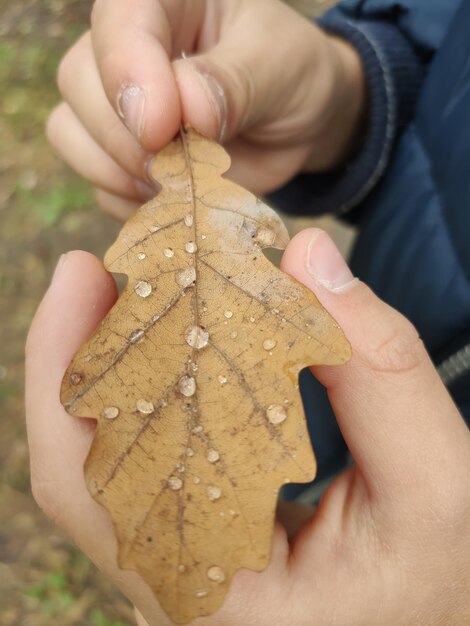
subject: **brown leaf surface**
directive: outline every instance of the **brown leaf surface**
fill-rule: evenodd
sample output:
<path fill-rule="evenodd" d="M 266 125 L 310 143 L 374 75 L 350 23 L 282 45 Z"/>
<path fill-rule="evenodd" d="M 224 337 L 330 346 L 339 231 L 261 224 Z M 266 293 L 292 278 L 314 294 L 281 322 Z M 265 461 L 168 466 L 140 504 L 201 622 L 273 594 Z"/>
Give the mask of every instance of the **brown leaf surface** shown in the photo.
<path fill-rule="evenodd" d="M 64 377 L 61 399 L 70 414 L 97 418 L 97 430 L 84 472 L 91 495 L 111 513 L 118 539 L 120 568 L 137 570 L 153 590 L 167 614 L 175 623 L 185 623 L 196 617 L 213 613 L 222 603 L 234 572 L 243 567 L 260 571 L 269 563 L 276 502 L 280 486 L 287 482 L 306 482 L 314 478 L 315 466 L 297 383 L 298 372 L 308 364 L 339 364 L 349 359 L 350 347 L 339 327 L 307 289 L 272 265 L 261 252 L 264 247 L 284 248 L 289 238 L 278 215 L 244 189 L 221 177 L 231 164 L 228 155 L 218 146 L 191 130 L 185 131 L 156 158 L 153 174 L 163 186 L 158 196 L 140 209 L 125 226 L 104 259 L 108 270 L 128 275 L 128 285 L 93 337 L 80 349 Z"/>

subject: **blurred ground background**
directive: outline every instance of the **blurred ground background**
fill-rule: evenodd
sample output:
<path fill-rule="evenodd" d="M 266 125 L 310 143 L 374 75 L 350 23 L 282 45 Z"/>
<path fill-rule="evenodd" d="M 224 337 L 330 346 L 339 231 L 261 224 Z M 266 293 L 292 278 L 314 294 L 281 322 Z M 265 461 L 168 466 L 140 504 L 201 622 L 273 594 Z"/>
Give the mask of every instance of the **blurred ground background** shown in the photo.
<path fill-rule="evenodd" d="M 94 567 L 40 512 L 31 497 L 23 402 L 23 347 L 28 327 L 60 254 L 70 249 L 82 248 L 101 256 L 116 235 L 119 225 L 95 209 L 88 186 L 63 165 L 48 147 L 44 135 L 44 125 L 49 111 L 59 100 L 55 85 L 55 74 L 60 57 L 86 27 L 92 0 L 1 0 L 0 7 L 0 626 L 126 626 L 134 623 L 131 608 L 118 592 L 98 573 Z M 308 13 L 324 10 L 332 0 L 290 0 L 301 10 Z M 331 230 L 344 248 L 350 241 L 349 233 L 331 222 L 321 220 L 320 224 Z M 306 226 L 306 220 L 288 223 L 293 231 Z"/>

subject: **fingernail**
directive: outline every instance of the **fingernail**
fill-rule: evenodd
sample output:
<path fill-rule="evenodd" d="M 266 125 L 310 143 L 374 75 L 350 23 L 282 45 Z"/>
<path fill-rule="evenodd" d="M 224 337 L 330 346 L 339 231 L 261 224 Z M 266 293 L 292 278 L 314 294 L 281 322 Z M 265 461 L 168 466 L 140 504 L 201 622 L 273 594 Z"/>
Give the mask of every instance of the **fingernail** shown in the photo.
<path fill-rule="evenodd" d="M 149 200 L 154 198 L 157 194 L 157 190 L 150 185 L 141 181 L 136 181 L 136 187 L 139 194 L 143 200 Z"/>
<path fill-rule="evenodd" d="M 65 262 L 67 254 L 62 254 L 59 258 L 57 263 L 53 274 L 51 280 L 51 285 L 57 280 L 60 274 Z"/>
<path fill-rule="evenodd" d="M 143 132 L 145 119 L 144 115 L 145 111 L 146 99 L 145 92 L 137 86 L 131 85 L 124 89 L 118 94 L 117 103 L 117 108 L 119 115 L 133 135 L 140 141 Z"/>
<path fill-rule="evenodd" d="M 220 144 L 224 140 L 227 128 L 228 111 L 226 94 L 224 89 L 220 82 L 215 77 L 215 76 L 197 61 L 193 61 L 193 66 L 202 79 L 202 83 L 204 87 L 218 124 L 218 136 L 217 138 Z"/>
<path fill-rule="evenodd" d="M 313 235 L 307 247 L 307 258 L 306 260 L 307 270 L 314 279 L 329 290 L 338 293 L 346 290 L 357 282 L 340 252 L 332 240 L 325 232 L 318 230 Z"/>

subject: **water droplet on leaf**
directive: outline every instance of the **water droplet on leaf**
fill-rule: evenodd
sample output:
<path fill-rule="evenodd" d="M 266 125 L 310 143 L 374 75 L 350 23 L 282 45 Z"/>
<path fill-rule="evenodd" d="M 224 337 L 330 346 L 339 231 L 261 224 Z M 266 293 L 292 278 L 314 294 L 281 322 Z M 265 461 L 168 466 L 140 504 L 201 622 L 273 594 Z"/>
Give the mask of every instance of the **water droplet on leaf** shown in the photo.
<path fill-rule="evenodd" d="M 175 476 L 171 476 L 168 480 L 168 485 L 172 490 L 176 491 L 181 489 L 183 484 L 181 479 Z"/>
<path fill-rule="evenodd" d="M 194 267 L 190 267 L 184 269 L 180 271 L 176 274 L 176 281 L 180 286 L 184 288 L 190 286 L 195 282 L 196 278 L 196 271 Z"/>
<path fill-rule="evenodd" d="M 191 227 L 193 225 L 194 219 L 192 214 L 187 214 L 184 218 L 184 222 L 187 227 Z"/>
<path fill-rule="evenodd" d="M 142 252 L 137 254 L 137 258 L 140 260 L 144 260 L 146 258 L 146 254 Z"/>
<path fill-rule="evenodd" d="M 141 280 L 136 283 L 134 289 L 137 295 L 143 298 L 145 298 L 149 296 L 152 292 L 152 286 L 147 282 L 143 280 Z"/>
<path fill-rule="evenodd" d="M 207 495 L 210 501 L 214 501 L 218 500 L 221 496 L 221 492 L 222 493 L 220 488 L 216 486 L 209 486 L 207 489 Z"/>
<path fill-rule="evenodd" d="M 213 463 L 217 462 L 220 458 L 219 452 L 218 451 L 214 449 L 210 449 L 208 452 L 207 456 L 207 460 L 212 463 Z"/>
<path fill-rule="evenodd" d="M 179 381 L 178 386 L 179 390 L 182 395 L 186 397 L 190 397 L 194 395 L 196 391 L 196 382 L 194 377 L 187 376 L 183 376 Z"/>
<path fill-rule="evenodd" d="M 154 407 L 153 403 L 144 399 L 139 399 L 136 403 L 136 407 L 139 412 L 148 415 L 154 412 Z"/>
<path fill-rule="evenodd" d="M 107 419 L 115 419 L 119 414 L 119 410 L 118 408 L 113 406 L 108 406 L 110 407 L 105 407 L 102 412 L 102 416 L 106 418 Z"/>
<path fill-rule="evenodd" d="M 74 385 L 78 385 L 82 382 L 83 378 L 84 377 L 80 374 L 75 372 L 70 374 L 70 382 Z"/>
<path fill-rule="evenodd" d="M 254 240 L 262 247 L 270 246 L 274 243 L 276 235 L 271 229 L 260 227 L 256 233 Z"/>
<path fill-rule="evenodd" d="M 138 329 L 133 331 L 129 337 L 129 341 L 132 345 L 133 344 L 137 343 L 140 339 L 142 339 L 144 335 L 144 331 L 142 329 Z"/>
<path fill-rule="evenodd" d="M 227 310 L 224 312 L 224 316 L 228 319 L 232 318 L 233 316 L 233 312 L 231 310 Z"/>
<path fill-rule="evenodd" d="M 204 329 L 198 326 L 192 326 L 187 329 L 185 335 L 185 339 L 188 344 L 189 345 L 199 350 L 207 346 L 209 339 L 209 333 Z"/>
<path fill-rule="evenodd" d="M 186 252 L 193 254 L 197 251 L 197 245 L 194 241 L 190 241 L 186 243 L 185 248 Z"/>
<path fill-rule="evenodd" d="M 225 581 L 225 575 L 222 569 L 218 566 L 213 566 L 208 569 L 207 574 L 208 578 L 212 581 L 217 583 L 221 583 Z"/>
<path fill-rule="evenodd" d="M 170 248 L 165 248 L 163 251 L 164 256 L 168 258 L 172 258 L 174 255 L 174 250 Z"/>
<path fill-rule="evenodd" d="M 219 375 L 218 378 L 219 383 L 223 385 L 224 384 L 227 382 L 227 378 L 225 376 L 221 375 Z"/>
<path fill-rule="evenodd" d="M 263 341 L 263 348 L 268 351 L 273 349 L 277 344 L 276 340 L 270 338 Z"/>
<path fill-rule="evenodd" d="M 266 412 L 269 422 L 273 424 L 279 424 L 286 420 L 287 416 L 286 410 L 280 405 L 276 405 L 274 404 L 269 406 Z"/>

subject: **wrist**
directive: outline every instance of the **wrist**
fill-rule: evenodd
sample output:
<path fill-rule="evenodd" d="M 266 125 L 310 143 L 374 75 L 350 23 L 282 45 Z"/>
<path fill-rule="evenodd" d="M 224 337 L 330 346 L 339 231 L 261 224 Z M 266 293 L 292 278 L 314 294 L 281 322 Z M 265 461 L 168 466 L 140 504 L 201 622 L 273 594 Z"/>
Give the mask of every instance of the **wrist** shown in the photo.
<path fill-rule="evenodd" d="M 324 61 L 330 75 L 330 87 L 327 92 L 323 107 L 323 114 L 317 118 L 315 125 L 316 129 L 311 142 L 312 148 L 304 164 L 303 171 L 327 171 L 339 166 L 352 154 L 360 148 L 367 124 L 367 96 L 365 76 L 361 58 L 355 48 L 346 41 L 338 37 L 325 35 L 325 57 Z"/>

